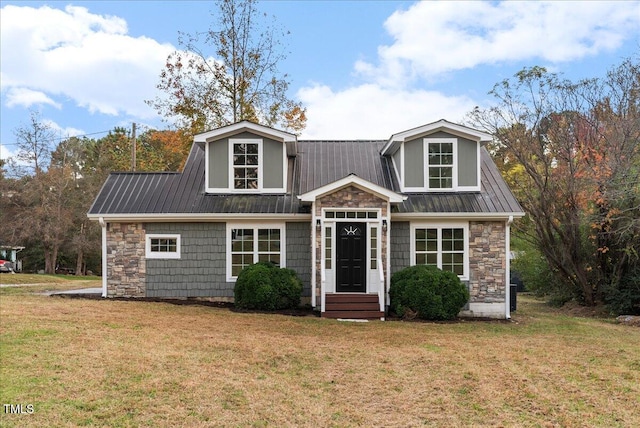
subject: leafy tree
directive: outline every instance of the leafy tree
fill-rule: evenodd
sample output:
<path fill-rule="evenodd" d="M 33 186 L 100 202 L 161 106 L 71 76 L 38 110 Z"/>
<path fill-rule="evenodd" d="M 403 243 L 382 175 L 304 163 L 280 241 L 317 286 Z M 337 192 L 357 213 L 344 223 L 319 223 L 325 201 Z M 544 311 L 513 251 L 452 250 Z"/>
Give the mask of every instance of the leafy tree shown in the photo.
<path fill-rule="evenodd" d="M 497 98 L 497 105 L 487 109 L 477 108 L 469 115 L 473 125 L 482 127 L 493 134 L 496 140 L 492 149 L 503 172 L 529 216 L 517 226 L 523 237 L 529 239 L 544 256 L 557 284 L 590 305 L 602 301 L 606 291 L 618 288 L 621 279 L 639 265 L 640 241 L 640 198 L 638 185 L 640 177 L 640 119 L 639 115 L 640 89 L 640 66 L 629 58 L 610 71 L 606 78 L 585 80 L 575 83 L 565 80 L 541 67 L 527 68 L 496 85 L 490 93 Z"/>
<path fill-rule="evenodd" d="M 219 0 L 217 4 L 217 22 L 204 33 L 180 33 L 179 43 L 183 49 L 169 55 L 157 86 L 166 95 L 146 102 L 167 119 L 174 119 L 181 128 L 191 135 L 242 120 L 249 120 L 269 126 L 279 126 L 297 132 L 305 128 L 306 111 L 301 105 L 289 99 L 286 94 L 289 86 L 288 76 L 280 74 L 277 66 L 285 57 L 278 38 L 280 31 L 271 26 L 265 26 L 260 22 L 255 0 Z"/>

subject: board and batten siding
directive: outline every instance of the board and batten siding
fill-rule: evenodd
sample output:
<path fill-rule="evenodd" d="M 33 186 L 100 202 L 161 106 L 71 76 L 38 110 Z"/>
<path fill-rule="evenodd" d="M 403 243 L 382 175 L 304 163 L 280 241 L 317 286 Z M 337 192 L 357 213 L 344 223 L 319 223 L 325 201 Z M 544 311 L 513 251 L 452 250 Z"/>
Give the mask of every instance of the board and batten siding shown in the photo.
<path fill-rule="evenodd" d="M 249 132 L 243 132 L 236 135 L 207 143 L 209 145 L 208 168 L 208 187 L 216 189 L 229 189 L 229 155 L 229 138 L 234 139 L 258 139 L 263 141 L 263 157 L 262 161 L 263 169 L 263 181 L 262 185 L 263 189 L 280 189 L 284 187 L 283 178 L 285 144 L 281 142 L 263 137 Z"/>
<path fill-rule="evenodd" d="M 404 142 L 404 166 L 401 162 L 400 156 L 398 156 L 399 150 L 393 157 L 399 172 L 404 171 L 404 187 L 423 188 L 425 185 L 425 177 L 428 159 L 428 153 L 426 153 L 425 141 L 427 142 L 431 139 L 451 138 L 457 140 L 457 185 L 460 187 L 474 187 L 478 185 L 479 158 L 478 143 L 473 141 L 444 132 L 437 132 L 424 137 L 420 137 Z"/>
<path fill-rule="evenodd" d="M 479 143 L 466 139 L 458 137 L 457 139 L 458 143 L 457 151 L 458 157 L 458 186 L 466 186 L 473 187 L 478 185 L 478 172 L 479 164 L 478 157 L 479 153 L 478 148 Z"/>
<path fill-rule="evenodd" d="M 232 300 L 235 282 L 226 282 L 226 223 L 146 223 L 146 234 L 181 234 L 181 259 L 146 259 L 146 297 L 169 298 L 203 297 L 216 298 L 222 300 Z M 286 223 L 286 266 L 296 271 L 303 284 L 303 297 L 310 297 L 311 258 L 310 247 L 310 223 Z"/>
<path fill-rule="evenodd" d="M 423 188 L 425 181 L 425 162 L 424 143 L 422 138 L 404 142 L 404 187 L 410 187 Z"/>

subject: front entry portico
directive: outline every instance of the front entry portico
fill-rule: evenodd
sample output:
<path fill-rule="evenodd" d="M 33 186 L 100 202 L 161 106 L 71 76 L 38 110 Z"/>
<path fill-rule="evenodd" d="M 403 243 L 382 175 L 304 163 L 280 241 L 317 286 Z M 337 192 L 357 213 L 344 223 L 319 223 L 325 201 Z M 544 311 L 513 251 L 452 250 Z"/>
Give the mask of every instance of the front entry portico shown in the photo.
<path fill-rule="evenodd" d="M 388 270 L 389 235 L 388 231 L 390 204 L 403 201 L 405 197 L 350 174 L 349 176 L 308 193 L 298 196 L 301 200 L 312 204 L 312 223 L 312 263 L 315 271 L 312 277 L 312 305 L 321 311 L 322 316 L 331 317 L 332 307 L 340 317 L 359 318 L 383 318 L 386 305 L 386 296 L 389 281 Z"/>

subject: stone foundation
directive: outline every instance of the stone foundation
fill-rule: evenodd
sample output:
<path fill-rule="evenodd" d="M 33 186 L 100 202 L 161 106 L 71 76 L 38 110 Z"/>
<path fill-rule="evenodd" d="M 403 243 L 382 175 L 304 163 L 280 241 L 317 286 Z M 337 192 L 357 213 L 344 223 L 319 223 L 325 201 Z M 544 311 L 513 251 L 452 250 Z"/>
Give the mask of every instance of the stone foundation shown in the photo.
<path fill-rule="evenodd" d="M 107 228 L 107 297 L 145 297 L 146 293 L 145 284 L 146 267 L 145 252 L 145 230 L 143 224 L 135 223 L 108 223 Z"/>
<path fill-rule="evenodd" d="M 487 304 L 500 303 L 504 314 L 504 305 L 506 294 L 506 260 L 505 223 L 497 221 L 470 221 L 469 226 L 469 267 L 470 305 L 477 304 Z"/>

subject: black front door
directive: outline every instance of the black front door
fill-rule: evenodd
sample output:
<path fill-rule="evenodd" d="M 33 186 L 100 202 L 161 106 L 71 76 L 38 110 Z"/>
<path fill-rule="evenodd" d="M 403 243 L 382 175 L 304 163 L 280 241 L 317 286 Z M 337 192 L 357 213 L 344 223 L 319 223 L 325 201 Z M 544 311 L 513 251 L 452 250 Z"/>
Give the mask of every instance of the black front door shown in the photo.
<path fill-rule="evenodd" d="M 336 279 L 337 283 L 336 292 L 366 292 L 366 223 L 338 223 L 337 234 L 337 266 Z"/>

